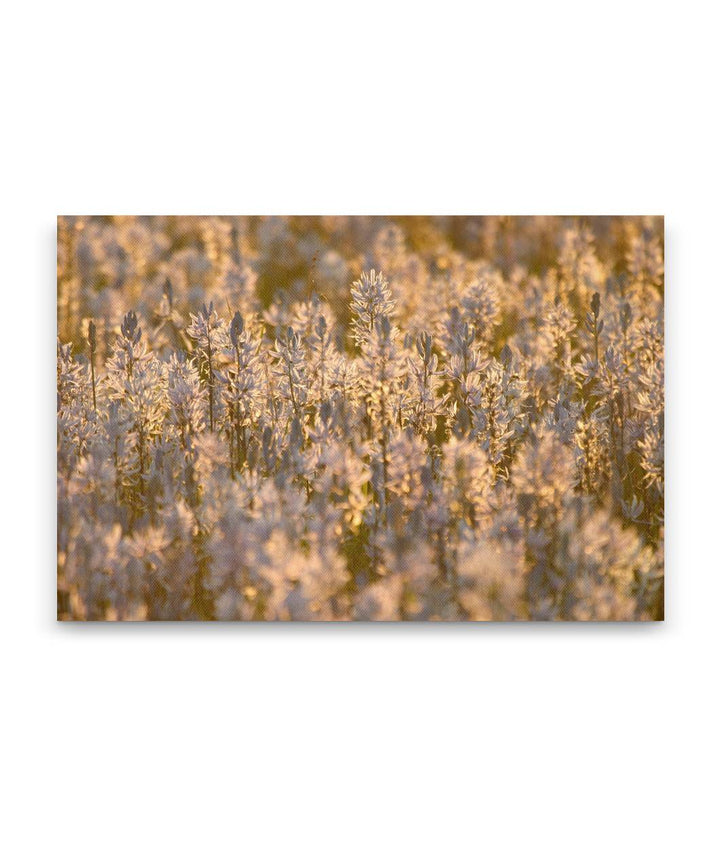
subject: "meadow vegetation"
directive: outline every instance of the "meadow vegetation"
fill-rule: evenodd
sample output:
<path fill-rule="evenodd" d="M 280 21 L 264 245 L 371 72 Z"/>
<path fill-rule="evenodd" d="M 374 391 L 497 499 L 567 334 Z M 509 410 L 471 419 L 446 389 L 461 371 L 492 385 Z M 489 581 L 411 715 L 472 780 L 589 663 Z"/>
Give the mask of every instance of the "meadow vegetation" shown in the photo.
<path fill-rule="evenodd" d="M 663 617 L 663 227 L 662 218 L 437 217 L 74 217 L 58 220 L 57 461 L 58 521 L 58 618 L 69 620 L 350 620 L 625 620 Z"/>

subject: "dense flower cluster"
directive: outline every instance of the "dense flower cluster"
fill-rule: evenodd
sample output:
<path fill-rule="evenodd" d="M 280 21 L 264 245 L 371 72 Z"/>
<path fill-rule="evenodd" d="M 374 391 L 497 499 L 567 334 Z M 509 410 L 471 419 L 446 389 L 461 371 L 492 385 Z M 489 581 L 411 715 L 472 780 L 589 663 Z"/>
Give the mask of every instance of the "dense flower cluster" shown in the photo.
<path fill-rule="evenodd" d="M 635 620 L 663 616 L 663 222 L 654 218 L 396 218 L 66 217 L 58 223 L 58 615 L 64 619 Z"/>

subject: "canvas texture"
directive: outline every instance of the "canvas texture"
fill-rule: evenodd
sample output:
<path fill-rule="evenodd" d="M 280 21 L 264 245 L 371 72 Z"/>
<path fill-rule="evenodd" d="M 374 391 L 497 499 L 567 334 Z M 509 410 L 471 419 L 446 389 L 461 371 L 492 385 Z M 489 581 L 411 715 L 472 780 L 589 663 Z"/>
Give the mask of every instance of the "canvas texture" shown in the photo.
<path fill-rule="evenodd" d="M 662 217 L 524 216 L 62 216 L 58 218 L 57 387 L 58 619 L 72 621 L 220 620 L 225 621 L 646 621 L 664 616 L 664 238 Z"/>

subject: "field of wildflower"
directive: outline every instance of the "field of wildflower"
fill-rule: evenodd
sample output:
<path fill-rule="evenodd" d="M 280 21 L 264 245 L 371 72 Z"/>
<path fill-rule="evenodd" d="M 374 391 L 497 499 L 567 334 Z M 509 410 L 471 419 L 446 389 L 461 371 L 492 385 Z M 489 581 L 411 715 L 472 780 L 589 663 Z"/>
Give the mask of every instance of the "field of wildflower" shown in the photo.
<path fill-rule="evenodd" d="M 58 617 L 63 620 L 644 620 L 663 618 L 663 357 L 663 220 L 656 217 L 62 217 L 58 219 L 57 395 Z"/>

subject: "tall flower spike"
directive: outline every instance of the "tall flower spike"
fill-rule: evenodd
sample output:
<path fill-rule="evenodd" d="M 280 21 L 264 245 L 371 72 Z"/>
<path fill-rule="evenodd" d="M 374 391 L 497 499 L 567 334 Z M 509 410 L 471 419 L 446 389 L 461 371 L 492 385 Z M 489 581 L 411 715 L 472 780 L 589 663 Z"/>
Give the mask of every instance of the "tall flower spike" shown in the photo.
<path fill-rule="evenodd" d="M 243 331 L 244 327 L 244 323 L 240 312 L 236 312 L 231 322 L 230 329 L 230 339 L 234 349 L 238 350 L 239 344 L 239 338 Z"/>
<path fill-rule="evenodd" d="M 96 328 L 94 322 L 90 319 L 88 327 L 88 340 L 90 348 L 90 361 L 93 403 L 93 410 L 97 412 L 96 382 L 95 377 L 95 368 L 94 364 L 95 360 L 96 340 Z"/>
<path fill-rule="evenodd" d="M 138 324 L 138 320 L 135 312 L 129 311 L 124 317 L 121 327 L 121 334 L 128 342 L 137 345 L 140 340 L 142 331 L 140 326 Z"/>
<path fill-rule="evenodd" d="M 167 300 L 169 312 L 172 313 L 173 305 L 173 294 L 172 285 L 170 279 L 166 277 L 163 287 L 163 294 L 166 300 Z"/>
<path fill-rule="evenodd" d="M 355 316 L 352 323 L 353 332 L 356 343 L 361 346 L 366 343 L 375 326 L 376 320 L 381 317 L 391 317 L 395 308 L 395 302 L 392 297 L 388 281 L 383 274 L 372 269 L 369 274 L 363 271 L 359 280 L 355 281 L 351 288 L 351 310 Z"/>

